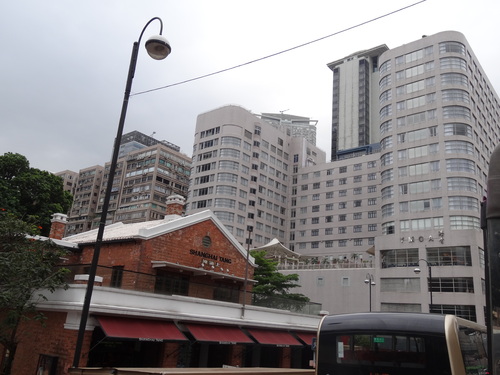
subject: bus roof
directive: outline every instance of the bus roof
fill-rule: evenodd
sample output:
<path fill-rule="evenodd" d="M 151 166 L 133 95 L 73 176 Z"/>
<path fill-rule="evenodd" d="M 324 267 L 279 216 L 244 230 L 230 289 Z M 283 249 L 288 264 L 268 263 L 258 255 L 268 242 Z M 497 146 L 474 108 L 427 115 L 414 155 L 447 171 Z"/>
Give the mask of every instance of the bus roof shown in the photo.
<path fill-rule="evenodd" d="M 391 332 L 412 333 L 443 334 L 445 330 L 445 315 L 421 313 L 401 313 L 379 312 L 374 312 L 370 313 L 359 313 L 345 314 L 325 316 L 320 324 L 320 333 L 338 332 L 347 331 L 351 333 L 360 332 Z"/>

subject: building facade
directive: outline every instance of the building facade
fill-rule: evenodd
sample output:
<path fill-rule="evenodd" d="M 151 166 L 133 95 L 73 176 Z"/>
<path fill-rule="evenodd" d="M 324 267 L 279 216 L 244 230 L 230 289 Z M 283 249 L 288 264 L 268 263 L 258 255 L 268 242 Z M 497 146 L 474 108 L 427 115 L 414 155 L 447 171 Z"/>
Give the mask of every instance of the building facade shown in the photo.
<path fill-rule="evenodd" d="M 84 232 L 90 230 L 92 227 L 92 221 L 95 217 L 99 193 L 103 180 L 104 167 L 98 165 L 86 168 L 79 171 L 78 176 L 75 182 L 76 186 L 74 195 L 73 196 L 73 203 L 68 215 L 69 224 L 66 229 L 68 234 L 72 234 Z"/>
<path fill-rule="evenodd" d="M 378 122 L 377 111 L 379 92 L 379 56 L 389 48 L 385 45 L 381 45 L 374 48 L 354 53 L 342 59 L 332 62 L 327 65 L 333 72 L 332 122 L 331 160 L 337 160 L 339 151 L 360 147 L 379 142 L 377 127 Z"/>
<path fill-rule="evenodd" d="M 119 157 L 114 179 L 111 199 L 106 223 L 123 222 L 128 223 L 159 219 L 165 216 L 166 207 L 165 202 L 168 196 L 177 194 L 186 197 L 188 189 L 191 165 L 191 159 L 180 151 L 179 147 L 166 141 L 160 141 L 136 131 L 123 135 L 119 153 Z M 81 170 L 78 175 L 72 208 L 69 213 L 67 235 L 79 233 L 98 227 L 102 211 L 102 204 L 108 180 L 109 162 L 104 166 L 95 166 Z"/>
<path fill-rule="evenodd" d="M 333 72 L 334 96 L 333 116 L 343 120 L 342 126 L 333 121 L 332 132 L 337 128 L 335 145 L 332 149 L 332 162 L 321 162 L 318 151 L 303 143 L 298 147 L 284 135 L 263 134 L 264 129 L 275 133 L 278 129 L 264 126 L 249 112 L 237 107 L 225 107 L 199 116 L 197 126 L 193 180 L 190 188 L 189 209 L 196 211 L 206 206 L 221 216 L 242 244 L 249 235 L 255 248 L 262 246 L 275 238 L 304 258 L 291 272 L 321 267 L 335 272 L 339 267 L 339 260 L 354 259 L 374 277 L 373 300 L 375 309 L 386 311 L 413 311 L 451 313 L 484 323 L 484 250 L 480 219 L 480 203 L 486 195 L 486 181 L 490 154 L 500 139 L 499 99 L 464 35 L 449 31 L 426 37 L 393 49 L 382 46 L 351 55 L 328 65 Z M 277 193 L 269 186 L 282 187 L 283 181 L 276 184 L 276 169 L 266 148 L 268 141 L 270 145 L 281 146 L 286 159 L 281 160 L 288 194 Z M 332 294 L 340 293 L 348 281 L 343 277 L 333 277 Z M 304 282 L 300 293 L 313 296 L 319 280 Z M 361 65 L 368 67 L 364 82 L 360 83 Z M 234 137 L 232 146 L 227 146 L 226 136 Z M 221 175 L 231 174 L 228 183 L 221 180 Z M 245 232 L 245 225 L 254 227 L 254 233 Z M 336 312 L 335 306 L 327 306 L 329 312 Z M 276 207 L 270 197 L 279 198 Z M 369 102 L 369 111 L 361 113 Z M 232 172 L 220 171 L 232 167 Z M 368 86 L 362 95 L 359 90 Z"/>
<path fill-rule="evenodd" d="M 381 150 L 380 159 L 381 219 L 382 235 L 375 241 L 379 265 L 381 311 L 427 311 L 439 313 L 451 313 L 484 322 L 484 249 L 482 233 L 480 229 L 480 205 L 486 194 L 486 183 L 490 155 L 500 139 L 499 99 L 463 34 L 449 31 L 426 37 L 387 51 L 380 56 L 380 96 L 379 105 Z M 424 277 L 411 274 L 407 267 L 421 267 Z M 419 299 L 414 299 L 417 292 L 421 292 Z"/>
<path fill-rule="evenodd" d="M 209 210 L 189 216 L 170 214 L 171 207 L 175 213 L 182 207 L 182 197 L 174 196 L 168 201 L 169 213 L 164 219 L 130 224 L 118 223 L 107 226 L 102 243 L 93 293 L 78 366 L 85 367 L 144 367 L 148 368 L 187 367 L 262 367 L 307 368 L 312 357 L 311 343 L 320 320 L 319 309 L 308 312 L 272 309 L 259 304 L 251 292 L 253 282 L 254 260 Z M 37 301 L 37 309 L 45 315 L 45 324 L 32 320 L 23 321 L 18 330 L 19 343 L 11 372 L 18 374 L 46 373 L 53 375 L 68 374 L 68 369 L 72 367 L 89 269 L 94 250 L 97 229 L 60 239 L 53 239 L 60 246 L 66 247 L 70 252 L 64 260 L 64 266 L 71 270 L 68 280 L 70 288 L 42 292 L 47 297 Z M 65 215 L 54 215 L 51 234 L 64 233 Z"/>
<path fill-rule="evenodd" d="M 78 178 L 78 173 L 73 171 L 67 170 L 66 170 L 56 173 L 55 174 L 55 175 L 61 177 L 63 180 L 63 188 L 64 190 L 69 192 L 74 196 L 76 191 L 76 187 Z"/>
<path fill-rule="evenodd" d="M 198 116 L 193 151 L 193 163 L 188 200 L 187 213 L 191 214 L 209 208 L 221 220 L 240 243 L 245 244 L 250 226 L 252 231 L 251 238 L 255 247 L 263 245 L 276 238 L 285 243 L 289 227 L 288 219 L 291 214 L 289 203 L 295 167 L 325 163 L 325 153 L 301 137 L 292 137 L 288 127 L 283 124 L 267 122 L 241 107 L 235 106 L 226 106 Z"/>

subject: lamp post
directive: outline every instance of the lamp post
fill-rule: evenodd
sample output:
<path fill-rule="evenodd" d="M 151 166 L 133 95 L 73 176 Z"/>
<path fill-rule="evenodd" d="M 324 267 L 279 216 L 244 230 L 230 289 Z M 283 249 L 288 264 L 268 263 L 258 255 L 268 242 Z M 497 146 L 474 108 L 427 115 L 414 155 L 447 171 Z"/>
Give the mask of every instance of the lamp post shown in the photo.
<path fill-rule="evenodd" d="M 139 37 L 138 41 L 134 42 L 132 52 L 122 107 L 116 138 L 115 139 L 113 152 L 102 209 L 101 217 L 97 234 L 91 266 L 89 271 L 88 280 L 85 297 L 82 309 L 80 322 L 73 363 L 73 367 L 78 367 L 80 359 L 82 347 L 90 306 L 93 289 L 98 263 L 101 245 L 105 228 L 115 172 L 117 164 L 119 149 L 123 131 L 131 89 L 132 83 L 134 77 L 140 42 L 144 32 L 151 22 L 158 20 L 160 23 L 160 31 L 159 35 L 151 37 L 145 42 L 145 47 L 150 57 L 156 60 L 161 60 L 167 57 L 171 53 L 171 48 L 166 38 L 162 36 L 163 26 L 162 20 L 158 17 L 154 17 L 145 25 Z"/>
<path fill-rule="evenodd" d="M 373 274 L 367 273 L 364 283 L 368 285 L 369 289 L 369 310 L 371 313 L 372 309 L 372 286 L 376 285 Z"/>
<path fill-rule="evenodd" d="M 431 312 L 433 303 L 432 284 L 432 268 L 430 263 L 425 259 L 419 259 L 419 262 L 422 261 L 426 263 L 428 267 L 428 287 L 430 294 L 430 299 L 429 312 Z M 418 267 L 414 269 L 414 271 L 416 274 L 420 274 L 421 270 Z"/>

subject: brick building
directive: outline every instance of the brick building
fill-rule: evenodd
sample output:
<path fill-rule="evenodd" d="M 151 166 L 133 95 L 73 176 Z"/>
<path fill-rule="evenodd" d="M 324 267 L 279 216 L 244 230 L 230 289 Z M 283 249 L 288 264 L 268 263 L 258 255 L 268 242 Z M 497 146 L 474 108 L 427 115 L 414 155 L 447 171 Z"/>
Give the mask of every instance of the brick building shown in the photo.
<path fill-rule="evenodd" d="M 117 223 L 106 226 L 79 366 L 104 367 L 220 367 L 224 365 L 247 367 L 307 367 L 312 355 L 310 345 L 320 319 L 317 311 L 311 314 L 273 309 L 256 305 L 251 290 L 253 284 L 254 260 L 209 210 L 188 216 L 168 214 L 163 220 L 127 224 Z M 47 300 L 39 302 L 38 307 L 47 317 L 45 326 L 33 321 L 24 322 L 19 331 L 20 341 L 13 365 L 13 374 L 30 374 L 40 368 L 52 375 L 67 374 L 72 364 L 88 276 L 97 230 L 93 230 L 61 239 L 55 239 L 59 245 L 67 247 L 72 253 L 63 262 L 72 271 L 69 289 L 45 293 Z M 65 215 L 54 215 L 52 231 L 53 236 L 64 232 Z M 184 204 L 182 197 L 173 195 L 168 201 L 169 213 L 174 211 Z"/>

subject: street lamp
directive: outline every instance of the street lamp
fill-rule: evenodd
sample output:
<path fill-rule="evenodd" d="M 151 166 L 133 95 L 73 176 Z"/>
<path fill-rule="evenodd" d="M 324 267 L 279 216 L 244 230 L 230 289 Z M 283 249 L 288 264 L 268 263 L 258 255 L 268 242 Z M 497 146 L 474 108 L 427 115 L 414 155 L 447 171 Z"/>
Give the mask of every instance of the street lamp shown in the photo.
<path fill-rule="evenodd" d="M 148 39 L 144 45 L 150 57 L 156 60 L 161 60 L 166 58 L 171 52 L 171 48 L 166 38 L 162 36 L 163 26 L 162 20 L 158 17 L 154 17 L 145 25 L 139 37 L 138 41 L 134 42 L 132 52 L 120 118 L 112 156 L 105 194 L 102 207 L 102 211 L 91 265 L 89 272 L 85 297 L 82 309 L 81 318 L 75 350 L 73 363 L 73 367 L 78 367 L 80 359 L 82 347 L 90 306 L 93 289 L 98 263 L 101 245 L 107 218 L 107 216 L 119 151 L 128 104 L 132 83 L 134 77 L 140 42 L 144 32 L 151 22 L 157 19 L 160 23 L 160 30 L 159 34 Z"/>
<path fill-rule="evenodd" d="M 376 285 L 373 274 L 367 273 L 364 283 L 368 285 L 369 287 L 369 310 L 371 313 L 372 309 L 372 286 L 374 286 Z"/>
<path fill-rule="evenodd" d="M 430 301 L 429 312 L 431 312 L 433 303 L 432 286 L 432 268 L 430 263 L 425 259 L 419 259 L 419 263 L 420 261 L 424 261 L 427 264 L 428 268 L 428 287 L 430 294 Z M 420 274 L 421 270 L 418 267 L 414 269 L 414 271 L 416 274 Z"/>

